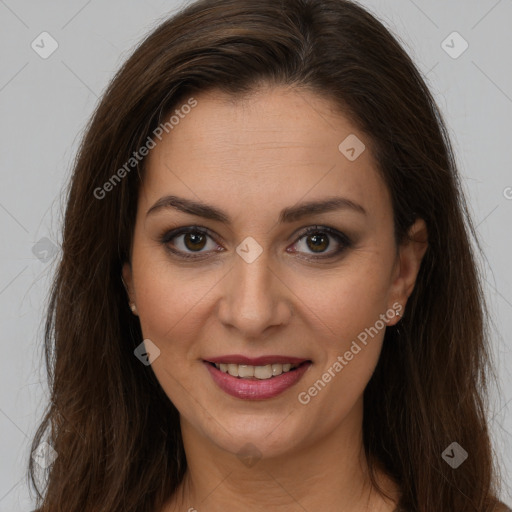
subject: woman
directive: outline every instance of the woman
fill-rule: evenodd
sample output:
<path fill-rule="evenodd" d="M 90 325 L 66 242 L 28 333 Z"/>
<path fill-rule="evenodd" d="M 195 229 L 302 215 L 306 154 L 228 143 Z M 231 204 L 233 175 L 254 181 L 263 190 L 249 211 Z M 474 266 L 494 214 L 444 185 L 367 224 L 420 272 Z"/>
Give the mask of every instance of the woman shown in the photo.
<path fill-rule="evenodd" d="M 346 0 L 259 0 L 215 0 L 195 2 L 152 32 L 117 73 L 95 113 L 82 144 L 71 181 L 63 233 L 63 255 L 53 287 L 46 328 L 46 350 L 52 402 L 32 444 L 34 452 L 46 440 L 52 463 L 38 465 L 32 460 L 29 468 L 34 484 L 41 466 L 47 467 L 47 488 L 39 495 L 38 510 L 150 512 L 244 510 L 410 511 L 497 511 L 499 490 L 485 415 L 486 373 L 489 361 L 484 316 L 485 306 L 470 239 L 475 235 L 460 188 L 459 177 L 442 117 L 414 64 L 384 26 L 362 8 Z"/>

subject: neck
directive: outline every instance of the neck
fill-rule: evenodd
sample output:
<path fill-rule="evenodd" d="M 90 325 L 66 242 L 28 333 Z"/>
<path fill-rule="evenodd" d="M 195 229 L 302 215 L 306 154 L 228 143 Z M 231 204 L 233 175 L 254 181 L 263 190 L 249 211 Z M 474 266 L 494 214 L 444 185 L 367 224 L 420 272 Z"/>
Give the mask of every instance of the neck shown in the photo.
<path fill-rule="evenodd" d="M 369 478 L 362 437 L 362 401 L 340 426 L 328 435 L 311 443 L 298 443 L 296 449 L 276 457 L 259 459 L 257 449 L 246 448 L 247 457 L 243 457 L 220 448 L 205 437 L 183 418 L 181 422 L 184 445 L 187 458 L 187 472 L 178 490 L 167 504 L 163 512 L 186 511 L 224 512 L 227 508 L 252 512 L 272 510 L 275 506 L 286 506 L 289 511 L 318 510 L 349 512 L 382 511 L 390 512 L 394 510 L 397 490 L 393 483 L 379 470 L 378 482 L 384 490 L 393 496 L 393 501 L 383 498 L 372 488 Z"/>

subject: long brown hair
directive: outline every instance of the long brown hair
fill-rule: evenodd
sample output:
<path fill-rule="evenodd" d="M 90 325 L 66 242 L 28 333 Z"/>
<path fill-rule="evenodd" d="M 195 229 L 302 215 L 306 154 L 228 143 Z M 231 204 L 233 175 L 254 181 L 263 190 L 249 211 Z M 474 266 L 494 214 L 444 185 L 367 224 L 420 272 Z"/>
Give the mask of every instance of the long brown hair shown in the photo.
<path fill-rule="evenodd" d="M 488 432 L 486 401 L 490 363 L 484 299 L 471 239 L 476 237 L 461 190 L 460 181 L 444 121 L 419 71 L 390 32 L 363 8 L 347 0 L 203 0 L 192 4 L 160 25 L 141 44 L 112 80 L 93 116 L 81 144 L 67 195 L 61 259 L 52 288 L 45 328 L 45 351 L 51 401 L 31 446 L 33 451 L 45 440 L 59 455 L 42 476 L 31 458 L 28 470 L 41 512 L 156 512 L 180 485 L 187 467 L 177 410 L 162 390 L 150 366 L 143 366 L 133 353 L 143 339 L 138 318 L 131 314 L 121 279 L 122 264 L 129 259 L 139 186 L 144 172 L 145 159 L 130 160 L 181 102 L 204 90 L 215 89 L 234 95 L 249 93 L 261 84 L 284 85 L 309 90 L 328 99 L 368 136 L 379 169 L 391 193 L 397 244 L 417 217 L 425 219 L 429 234 L 429 246 L 422 263 L 415 288 L 399 325 L 387 328 L 380 360 L 364 394 L 363 438 L 372 481 L 376 486 L 375 469 L 378 463 L 399 484 L 402 494 L 400 506 L 410 512 L 491 512 L 496 508 L 497 474 Z M 456 470 L 443 459 L 442 452 L 455 441 L 470 454 Z"/>

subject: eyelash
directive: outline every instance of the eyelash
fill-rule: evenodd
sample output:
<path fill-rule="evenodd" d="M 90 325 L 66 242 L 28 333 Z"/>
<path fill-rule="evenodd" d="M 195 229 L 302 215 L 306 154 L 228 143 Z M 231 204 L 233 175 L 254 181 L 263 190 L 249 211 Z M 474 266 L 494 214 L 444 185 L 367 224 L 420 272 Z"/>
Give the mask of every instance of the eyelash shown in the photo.
<path fill-rule="evenodd" d="M 333 259 L 352 246 L 351 240 L 343 233 L 329 227 L 323 226 L 312 226 L 301 232 L 293 246 L 302 239 L 312 234 L 325 234 L 329 235 L 337 241 L 341 247 L 337 250 L 327 256 L 310 256 L 305 258 L 313 261 L 318 260 Z M 160 236 L 160 243 L 170 252 L 180 258 L 191 260 L 204 259 L 203 252 L 191 253 L 187 253 L 170 248 L 169 243 L 174 239 L 181 235 L 192 233 L 204 235 L 213 238 L 208 229 L 200 226 L 189 226 L 172 230 L 166 232 Z M 214 251 L 218 253 L 223 251 Z"/>

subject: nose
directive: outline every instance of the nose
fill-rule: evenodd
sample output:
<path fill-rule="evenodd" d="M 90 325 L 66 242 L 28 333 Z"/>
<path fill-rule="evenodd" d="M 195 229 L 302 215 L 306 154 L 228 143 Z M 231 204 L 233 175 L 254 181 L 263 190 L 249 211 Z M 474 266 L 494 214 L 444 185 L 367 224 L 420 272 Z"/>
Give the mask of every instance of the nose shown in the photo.
<path fill-rule="evenodd" d="M 254 340 L 263 338 L 274 327 L 283 326 L 289 323 L 293 310 L 289 290 L 278 273 L 269 266 L 265 251 L 254 261 L 248 264 L 243 258 L 236 256 L 233 268 L 223 280 L 222 296 L 217 312 L 219 320 L 226 326 L 237 330 L 240 337 Z"/>

